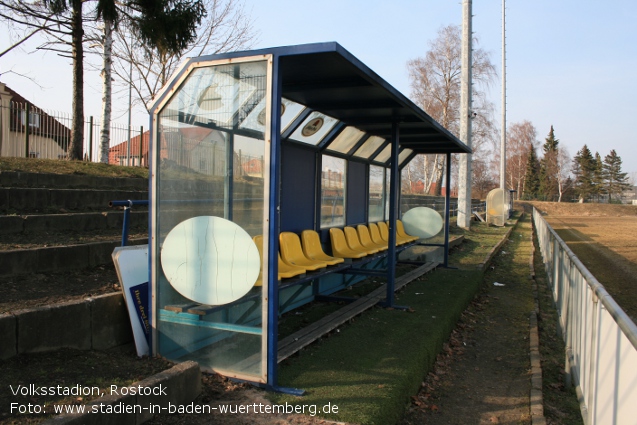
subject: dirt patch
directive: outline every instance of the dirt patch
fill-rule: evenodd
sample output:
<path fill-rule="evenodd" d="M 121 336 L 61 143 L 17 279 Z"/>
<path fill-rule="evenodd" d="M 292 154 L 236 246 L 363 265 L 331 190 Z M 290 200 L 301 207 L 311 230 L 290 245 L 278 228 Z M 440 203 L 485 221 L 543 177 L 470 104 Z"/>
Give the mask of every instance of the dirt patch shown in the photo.
<path fill-rule="evenodd" d="M 43 306 L 58 303 L 72 301 L 102 294 L 121 291 L 117 275 L 113 264 L 82 270 L 41 274 L 23 275 L 4 277 L 0 289 L 0 314 L 22 309 Z"/>
<path fill-rule="evenodd" d="M 134 347 L 128 345 L 105 351 L 84 351 L 65 349 L 54 352 L 16 356 L 8 360 L 0 361 L 0 424 L 29 424 L 38 423 L 46 419 L 47 415 L 11 413 L 11 403 L 29 404 L 43 406 L 43 411 L 52 414 L 54 405 L 84 404 L 100 395 L 96 390 L 92 395 L 81 396 L 63 395 L 33 394 L 29 396 L 16 395 L 12 392 L 18 385 L 40 387 L 60 386 L 67 388 L 77 385 L 84 387 L 98 387 L 107 393 L 111 385 L 123 386 L 140 380 L 171 367 L 172 363 L 159 358 L 138 358 L 135 354 Z"/>
<path fill-rule="evenodd" d="M 0 157 L 0 172 L 4 171 L 38 173 L 57 174 L 85 175 L 111 177 L 140 178 L 148 178 L 149 169 L 142 167 L 114 166 L 110 164 L 97 163 L 84 161 L 69 161 L 50 159 L 22 158 L 11 157 Z"/>
<path fill-rule="evenodd" d="M 637 274 L 637 217 L 591 217 L 547 216 L 547 221 L 586 267 L 607 290 L 622 308 L 633 320 L 637 320 L 637 282 L 635 278 Z"/>
<path fill-rule="evenodd" d="M 526 204 L 532 205 L 545 214 L 551 216 L 573 216 L 584 217 L 588 216 L 603 217 L 637 216 L 637 205 L 602 204 L 598 203 L 569 203 L 543 202 L 536 201 L 532 202 L 523 202 Z"/>

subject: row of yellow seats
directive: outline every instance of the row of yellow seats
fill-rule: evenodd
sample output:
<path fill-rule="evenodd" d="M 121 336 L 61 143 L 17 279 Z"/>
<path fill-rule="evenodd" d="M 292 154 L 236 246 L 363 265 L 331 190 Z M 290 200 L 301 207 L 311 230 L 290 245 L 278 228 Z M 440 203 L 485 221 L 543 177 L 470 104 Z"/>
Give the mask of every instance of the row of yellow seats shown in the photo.
<path fill-rule="evenodd" d="M 306 230 L 301 233 L 301 239 L 296 233 L 290 232 L 282 232 L 279 236 L 280 251 L 278 257 L 278 279 L 295 277 L 304 275 L 308 271 L 314 271 L 332 265 L 343 263 L 345 259 L 329 256 L 323 251 L 318 233 L 311 230 Z M 263 235 L 252 237 L 259 250 L 261 260 L 263 257 Z M 254 286 L 262 286 L 262 275 L 260 274 Z"/>
<path fill-rule="evenodd" d="M 363 225 L 358 225 L 355 230 L 353 227 L 347 226 L 343 229 L 335 228 L 330 228 L 330 234 L 332 247 L 332 251 L 335 256 L 353 259 L 360 258 L 380 252 L 388 249 L 389 232 L 387 222 L 379 222 L 377 223 L 370 223 L 369 226 Z M 400 245 L 418 240 L 418 237 L 409 235 L 405 232 L 402 222 L 397 220 L 396 245 Z"/>

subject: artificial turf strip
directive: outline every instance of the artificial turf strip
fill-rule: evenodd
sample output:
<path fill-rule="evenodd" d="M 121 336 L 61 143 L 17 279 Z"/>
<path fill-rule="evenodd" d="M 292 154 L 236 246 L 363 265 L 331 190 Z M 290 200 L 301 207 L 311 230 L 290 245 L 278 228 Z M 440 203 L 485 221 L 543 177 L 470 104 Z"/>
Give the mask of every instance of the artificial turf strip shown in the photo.
<path fill-rule="evenodd" d="M 374 308 L 357 317 L 353 322 L 280 364 L 278 381 L 281 386 L 300 388 L 306 390 L 308 394 L 300 398 L 287 395 L 271 394 L 274 402 L 301 405 L 316 405 L 320 409 L 329 403 L 333 406 L 338 406 L 338 414 L 320 415 L 333 420 L 365 424 L 389 424 L 397 422 L 402 416 L 411 396 L 416 393 L 422 381 L 461 314 L 475 294 L 483 279 L 482 271 L 438 269 L 405 287 L 396 297 L 396 303 L 409 306 L 413 311 Z"/>

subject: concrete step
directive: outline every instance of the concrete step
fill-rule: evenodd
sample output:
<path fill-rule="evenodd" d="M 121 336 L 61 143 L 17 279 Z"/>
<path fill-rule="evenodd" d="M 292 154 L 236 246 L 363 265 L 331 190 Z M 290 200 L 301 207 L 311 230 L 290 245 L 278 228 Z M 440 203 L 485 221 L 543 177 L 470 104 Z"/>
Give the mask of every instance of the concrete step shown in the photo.
<path fill-rule="evenodd" d="M 61 210 L 103 210 L 108 208 L 109 202 L 115 200 L 148 200 L 148 192 L 139 190 L 75 189 L 22 188 L 10 187 L 0 187 L 0 212 L 11 213 L 51 212 Z"/>
<path fill-rule="evenodd" d="M 0 186 L 5 187 L 27 187 L 68 189 L 75 188 L 106 189 L 117 189 L 148 190 L 148 179 L 140 178 L 128 178 L 104 177 L 85 175 L 59 174 L 49 174 L 8 171 L 4 171 L 0 173 Z"/>
<path fill-rule="evenodd" d="M 121 239 L 116 241 L 100 242 L 62 246 L 0 251 L 0 276 L 9 276 L 21 274 L 55 272 L 75 270 L 112 263 L 111 255 L 116 246 L 121 246 Z M 148 238 L 138 238 L 129 240 L 129 245 L 148 244 Z"/>
<path fill-rule="evenodd" d="M 123 219 L 124 214 L 123 211 L 110 211 L 106 212 L 69 213 L 65 214 L 49 214 L 27 215 L 22 216 L 16 215 L 10 215 L 0 216 L 0 235 L 18 234 L 55 231 L 59 232 L 68 231 L 87 231 L 109 229 L 122 229 Z M 129 224 L 131 228 L 143 228 L 148 226 L 148 211 L 131 211 Z"/>

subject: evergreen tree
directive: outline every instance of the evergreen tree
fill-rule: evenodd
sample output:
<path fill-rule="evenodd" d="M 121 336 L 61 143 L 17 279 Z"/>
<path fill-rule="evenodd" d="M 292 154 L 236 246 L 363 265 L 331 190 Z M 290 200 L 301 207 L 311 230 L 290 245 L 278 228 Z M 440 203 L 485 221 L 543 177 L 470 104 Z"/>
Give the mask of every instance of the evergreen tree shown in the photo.
<path fill-rule="evenodd" d="M 615 200 L 621 204 L 621 196 L 622 192 L 630 188 L 631 186 L 628 182 L 627 173 L 621 170 L 622 161 L 614 149 L 604 158 L 602 175 L 603 176 L 605 189 L 609 196 L 609 202 L 613 203 L 613 195 L 617 195 Z"/>
<path fill-rule="evenodd" d="M 600 198 L 605 192 L 603 172 L 603 167 L 602 160 L 600 155 L 597 151 L 594 158 L 593 169 L 591 179 L 592 187 L 592 191 L 591 195 L 595 197 L 597 202 L 599 202 Z"/>
<path fill-rule="evenodd" d="M 557 172 L 558 174 L 557 160 L 559 140 L 555 138 L 553 125 L 552 126 L 543 146 L 544 155 L 540 163 L 539 182 L 538 198 L 544 200 L 555 201 L 558 191 Z"/>
<path fill-rule="evenodd" d="M 540 165 L 534 147 L 530 143 L 526 170 L 524 178 L 523 199 L 537 199 L 538 192 L 540 184 L 539 177 L 539 171 Z"/>
<path fill-rule="evenodd" d="M 579 202 L 583 202 L 589 198 L 593 192 L 593 175 L 595 166 L 595 162 L 590 150 L 585 144 L 582 149 L 575 155 L 573 162 L 573 174 L 575 177 L 575 192 L 579 198 Z"/>

